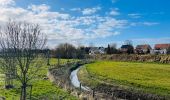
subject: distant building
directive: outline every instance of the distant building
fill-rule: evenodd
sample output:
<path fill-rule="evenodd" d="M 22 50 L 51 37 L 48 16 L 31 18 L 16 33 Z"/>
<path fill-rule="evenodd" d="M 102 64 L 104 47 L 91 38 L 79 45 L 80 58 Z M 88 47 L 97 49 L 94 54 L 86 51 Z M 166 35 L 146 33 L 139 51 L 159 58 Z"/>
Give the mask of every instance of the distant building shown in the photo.
<path fill-rule="evenodd" d="M 151 48 L 152 49 L 150 45 L 146 44 L 144 45 L 137 45 L 135 51 L 135 53 L 140 54 L 145 54 L 150 53 Z"/>
<path fill-rule="evenodd" d="M 103 47 L 91 47 L 89 51 L 89 55 L 100 54 L 105 54 L 105 48 Z"/>
<path fill-rule="evenodd" d="M 151 52 L 151 54 L 166 54 L 170 53 L 170 44 L 156 44 L 154 48 Z"/>
<path fill-rule="evenodd" d="M 122 45 L 120 49 L 121 52 L 124 53 L 128 53 L 129 54 L 134 53 L 134 49 L 132 45 Z"/>

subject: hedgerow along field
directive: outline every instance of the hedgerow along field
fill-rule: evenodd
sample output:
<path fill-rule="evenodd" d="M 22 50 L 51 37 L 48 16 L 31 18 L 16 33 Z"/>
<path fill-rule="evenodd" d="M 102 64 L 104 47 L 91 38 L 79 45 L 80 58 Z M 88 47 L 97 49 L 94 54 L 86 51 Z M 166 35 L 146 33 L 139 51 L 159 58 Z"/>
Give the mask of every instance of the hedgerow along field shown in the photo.
<path fill-rule="evenodd" d="M 43 98 L 50 100 L 56 100 L 58 97 L 58 99 L 69 100 L 77 100 L 77 98 L 69 94 L 68 92 L 64 91 L 55 84 L 50 82 L 50 80 L 44 80 L 44 77 L 46 77 L 49 66 L 48 67 L 45 63 L 45 65 L 41 67 L 41 68 L 38 72 L 38 77 L 32 81 L 33 88 L 32 91 L 32 100 L 41 100 Z M 2 74 L 0 74 L 0 97 L 5 97 L 6 99 L 7 100 L 19 100 L 20 98 L 20 91 L 19 87 L 21 86 L 18 81 L 14 81 L 14 85 L 15 87 L 14 89 L 10 89 L 8 90 L 4 89 L 4 78 L 3 80 L 4 75 Z M 51 58 L 50 61 L 50 65 L 54 65 L 57 64 L 57 59 L 55 58 Z M 65 59 L 61 59 L 60 62 L 60 64 L 66 63 L 69 60 Z M 70 62 L 75 61 L 77 60 L 71 59 L 69 59 Z"/>
<path fill-rule="evenodd" d="M 116 86 L 120 86 L 121 88 L 138 91 L 146 93 L 150 93 L 162 96 L 170 97 L 170 65 L 166 64 L 146 63 L 127 62 L 123 62 L 105 61 L 97 61 L 94 63 L 88 64 L 79 71 L 79 78 L 82 83 L 87 85 L 93 88 L 102 83 L 108 83 Z"/>

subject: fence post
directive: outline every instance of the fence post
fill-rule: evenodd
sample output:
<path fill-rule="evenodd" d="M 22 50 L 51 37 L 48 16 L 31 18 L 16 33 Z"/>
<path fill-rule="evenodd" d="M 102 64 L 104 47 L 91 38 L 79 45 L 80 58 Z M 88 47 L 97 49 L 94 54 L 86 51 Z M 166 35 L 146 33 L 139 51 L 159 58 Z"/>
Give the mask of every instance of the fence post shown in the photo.
<path fill-rule="evenodd" d="M 80 82 L 80 92 L 81 94 L 82 85 Z"/>
<path fill-rule="evenodd" d="M 50 52 L 48 48 L 47 53 L 47 64 L 49 67 L 50 63 Z"/>
<path fill-rule="evenodd" d="M 92 89 L 92 93 L 93 99 L 95 96 L 95 91 L 96 90 Z"/>
<path fill-rule="evenodd" d="M 21 91 L 20 100 L 22 100 L 22 96 L 23 90 L 23 86 L 21 86 Z"/>
<path fill-rule="evenodd" d="M 32 99 L 32 85 L 29 86 L 31 86 L 30 95 L 30 100 Z"/>
<path fill-rule="evenodd" d="M 60 58 L 58 56 L 58 67 L 60 64 Z"/>

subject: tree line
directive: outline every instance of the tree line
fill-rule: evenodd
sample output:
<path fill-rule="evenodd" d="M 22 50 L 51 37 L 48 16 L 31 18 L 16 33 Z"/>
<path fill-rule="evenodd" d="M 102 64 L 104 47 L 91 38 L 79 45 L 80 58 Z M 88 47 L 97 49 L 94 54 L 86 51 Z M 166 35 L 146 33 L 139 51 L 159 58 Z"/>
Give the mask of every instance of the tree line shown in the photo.
<path fill-rule="evenodd" d="M 59 44 L 56 48 L 51 50 L 51 56 L 54 57 L 59 58 L 74 59 L 72 58 L 77 59 L 84 59 L 87 55 L 89 53 L 89 49 L 91 48 L 87 47 L 79 46 L 81 47 L 75 47 L 74 45 L 67 43 L 61 43 L 63 44 Z"/>
<path fill-rule="evenodd" d="M 74 45 L 67 43 L 62 43 L 58 45 L 55 49 L 51 49 L 50 51 L 51 57 L 61 58 L 72 59 L 74 58 L 79 59 L 83 59 L 88 57 L 89 53 L 92 48 L 96 48 L 93 46 L 86 47 L 84 46 L 75 47 Z M 107 44 L 109 45 L 105 48 L 104 49 L 105 53 L 108 54 L 118 54 L 123 53 L 118 49 L 117 48 L 117 44 L 115 43 L 111 43 L 113 44 Z M 134 53 L 134 48 L 131 41 L 130 40 L 126 40 L 128 41 L 125 41 L 125 45 L 128 45 L 127 52 L 129 54 Z"/>

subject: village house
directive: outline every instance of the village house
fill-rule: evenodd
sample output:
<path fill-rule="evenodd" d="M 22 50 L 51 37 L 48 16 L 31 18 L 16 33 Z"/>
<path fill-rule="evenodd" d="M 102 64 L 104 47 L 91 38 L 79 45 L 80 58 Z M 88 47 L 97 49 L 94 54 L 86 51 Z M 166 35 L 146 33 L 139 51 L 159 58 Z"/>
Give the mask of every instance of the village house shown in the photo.
<path fill-rule="evenodd" d="M 89 55 L 100 54 L 105 54 L 105 48 L 103 47 L 91 47 L 89 51 Z"/>
<path fill-rule="evenodd" d="M 152 49 L 150 45 L 146 44 L 144 45 L 137 45 L 135 51 L 136 54 L 145 54 L 150 53 L 151 48 Z"/>
<path fill-rule="evenodd" d="M 121 52 L 124 53 L 128 53 L 129 54 L 134 53 L 134 49 L 132 45 L 122 45 L 120 49 Z"/>
<path fill-rule="evenodd" d="M 169 54 L 170 52 L 170 44 L 155 44 L 155 46 L 153 50 L 151 50 L 151 54 Z"/>

